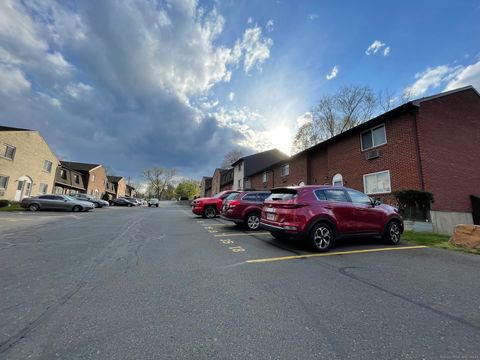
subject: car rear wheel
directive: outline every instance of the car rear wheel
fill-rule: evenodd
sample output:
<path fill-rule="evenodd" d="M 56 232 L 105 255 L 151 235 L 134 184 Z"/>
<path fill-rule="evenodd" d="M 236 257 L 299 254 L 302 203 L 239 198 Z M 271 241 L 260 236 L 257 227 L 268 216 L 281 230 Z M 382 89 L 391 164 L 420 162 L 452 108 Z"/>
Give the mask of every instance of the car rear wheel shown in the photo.
<path fill-rule="evenodd" d="M 128 205 L 127 203 L 127 207 L 131 207 L 133 205 L 129 203 Z"/>
<path fill-rule="evenodd" d="M 98 203 L 94 203 L 94 206 L 95 208 L 99 208 L 100 207 Z"/>
<path fill-rule="evenodd" d="M 259 215 L 255 213 L 252 213 L 248 215 L 246 219 L 246 225 L 249 230 L 256 230 L 259 228 L 260 222 Z"/>
<path fill-rule="evenodd" d="M 38 204 L 32 204 L 29 206 L 29 210 L 34 212 L 39 210 L 39 208 L 40 208 Z"/>
<path fill-rule="evenodd" d="M 335 235 L 330 226 L 324 223 L 317 223 L 312 229 L 309 236 L 310 243 L 314 250 L 318 252 L 325 252 L 329 250 L 333 243 L 335 239 Z"/>
<path fill-rule="evenodd" d="M 157 209 L 159 206 L 157 203 L 156 205 Z"/>
<path fill-rule="evenodd" d="M 205 208 L 204 213 L 204 217 L 210 219 L 215 217 L 216 215 L 216 209 L 214 207 L 210 206 L 209 206 Z"/>
<path fill-rule="evenodd" d="M 400 225 L 398 221 L 394 220 L 393 220 L 388 223 L 384 236 L 384 239 L 390 244 L 394 245 L 398 245 L 400 241 Z"/>
<path fill-rule="evenodd" d="M 77 205 L 73 207 L 72 210 L 74 212 L 80 212 L 82 209 L 82 207 Z"/>

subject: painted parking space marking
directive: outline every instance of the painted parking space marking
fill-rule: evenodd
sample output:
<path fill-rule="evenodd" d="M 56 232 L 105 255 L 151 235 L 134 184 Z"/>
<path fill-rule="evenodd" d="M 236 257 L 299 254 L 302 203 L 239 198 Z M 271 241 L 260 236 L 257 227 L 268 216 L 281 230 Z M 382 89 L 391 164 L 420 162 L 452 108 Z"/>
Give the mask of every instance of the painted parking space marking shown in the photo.
<path fill-rule="evenodd" d="M 263 235 L 270 235 L 270 233 L 268 232 L 256 232 L 252 233 L 225 233 L 213 235 L 217 237 L 234 236 L 246 236 Z"/>
<path fill-rule="evenodd" d="M 270 258 L 254 259 L 244 261 L 247 263 L 261 263 L 281 261 L 290 260 L 311 258 L 316 257 L 320 257 L 342 255 L 365 253 L 381 252 L 388 251 L 395 251 L 408 250 L 428 248 L 427 246 L 407 246 L 403 247 L 385 248 L 370 249 L 360 250 L 344 251 L 336 252 L 320 253 L 300 255 Z"/>
<path fill-rule="evenodd" d="M 235 253 L 243 252 L 247 251 L 241 246 L 235 245 L 235 243 L 233 240 L 229 239 L 220 239 L 220 242 L 224 245 L 228 246 L 228 249 Z"/>

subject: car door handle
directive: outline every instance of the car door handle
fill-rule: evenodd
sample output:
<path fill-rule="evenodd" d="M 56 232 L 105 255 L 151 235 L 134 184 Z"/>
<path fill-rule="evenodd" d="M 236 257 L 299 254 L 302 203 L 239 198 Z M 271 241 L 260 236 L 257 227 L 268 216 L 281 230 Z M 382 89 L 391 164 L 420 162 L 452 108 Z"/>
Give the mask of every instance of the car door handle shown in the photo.
<path fill-rule="evenodd" d="M 324 206 L 325 209 L 332 210 L 333 208 L 334 207 Z"/>

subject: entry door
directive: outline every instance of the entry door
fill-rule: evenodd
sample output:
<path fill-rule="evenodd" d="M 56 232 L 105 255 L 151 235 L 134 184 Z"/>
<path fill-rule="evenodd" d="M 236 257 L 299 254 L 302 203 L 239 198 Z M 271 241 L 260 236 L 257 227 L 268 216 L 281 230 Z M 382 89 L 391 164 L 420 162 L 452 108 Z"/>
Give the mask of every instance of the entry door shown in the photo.
<path fill-rule="evenodd" d="M 15 201 L 19 201 L 23 199 L 22 198 L 24 187 L 25 181 L 21 181 L 21 179 L 18 183 L 16 192 L 15 197 Z"/>

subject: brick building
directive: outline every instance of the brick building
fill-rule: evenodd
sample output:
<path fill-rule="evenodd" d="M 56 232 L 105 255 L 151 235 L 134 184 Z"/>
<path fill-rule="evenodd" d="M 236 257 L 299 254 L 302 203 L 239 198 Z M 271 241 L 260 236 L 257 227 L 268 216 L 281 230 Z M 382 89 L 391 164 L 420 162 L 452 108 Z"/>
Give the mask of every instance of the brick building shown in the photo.
<path fill-rule="evenodd" d="M 49 193 L 53 191 L 54 182 L 57 166 L 59 161 L 44 139 L 38 131 L 4 126 L 0 126 L 0 199 L 15 201 L 19 201 L 26 197 Z"/>
<path fill-rule="evenodd" d="M 67 168 L 74 170 L 83 174 L 85 190 L 84 192 L 88 194 L 97 198 L 101 198 L 106 192 L 107 180 L 106 172 L 104 166 L 100 164 L 96 164 L 73 162 L 61 161 L 61 165 Z"/>
<path fill-rule="evenodd" d="M 212 179 L 213 178 L 204 176 L 201 181 L 200 184 L 199 198 L 200 197 L 206 197 L 207 192 L 207 188 L 210 189 L 211 189 L 211 183 Z"/>
<path fill-rule="evenodd" d="M 83 173 L 72 169 L 60 163 L 56 169 L 55 181 L 55 185 L 54 192 L 57 194 L 70 194 L 79 192 L 80 193 L 86 193 L 87 190 L 86 187 L 85 177 Z"/>
<path fill-rule="evenodd" d="M 220 185 L 220 191 L 231 190 L 233 187 L 234 170 L 235 169 L 231 168 L 225 170 L 221 172 Z"/>
<path fill-rule="evenodd" d="M 451 233 L 455 224 L 463 223 L 473 223 L 470 195 L 480 195 L 480 95 L 473 87 L 470 86 L 409 102 L 360 125 L 297 154 L 289 159 L 278 162 L 251 175 L 250 180 L 252 187 L 261 188 L 307 184 L 331 184 L 347 186 L 364 192 L 372 196 L 381 198 L 385 203 L 395 203 L 393 191 L 405 189 L 423 190 L 433 193 L 435 199 L 430 212 L 435 231 L 442 233 Z"/>
<path fill-rule="evenodd" d="M 108 188 L 114 189 L 113 199 L 114 198 L 121 197 L 125 197 L 126 195 L 126 186 L 127 186 L 124 178 L 120 176 L 107 176 L 108 182 L 109 183 Z"/>

